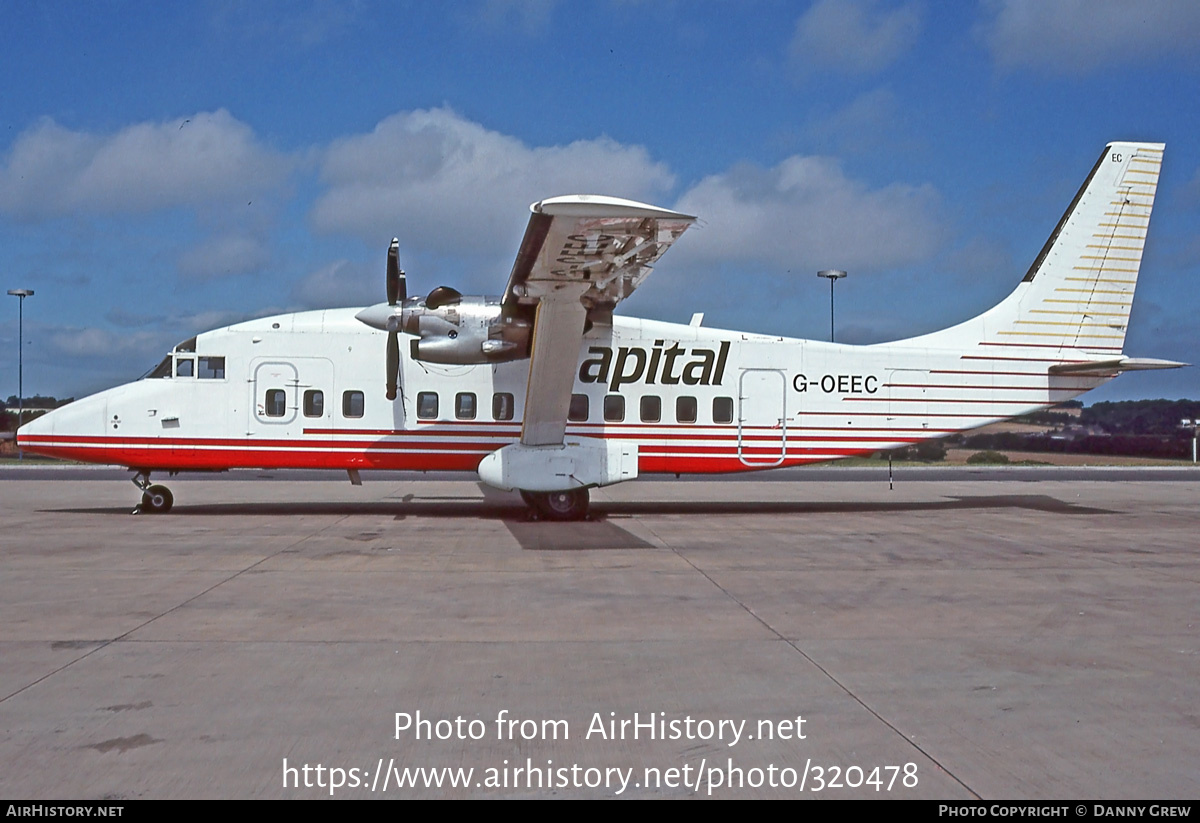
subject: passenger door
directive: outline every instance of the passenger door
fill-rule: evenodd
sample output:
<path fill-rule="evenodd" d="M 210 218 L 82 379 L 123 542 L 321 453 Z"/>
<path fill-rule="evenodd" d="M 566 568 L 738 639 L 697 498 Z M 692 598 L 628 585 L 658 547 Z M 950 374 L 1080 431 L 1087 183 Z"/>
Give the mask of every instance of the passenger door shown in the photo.
<path fill-rule="evenodd" d="M 774 369 L 747 369 L 742 371 L 739 379 L 738 458 L 744 465 L 755 467 L 779 466 L 785 458 L 787 432 L 786 407 L 787 380 L 783 371 Z"/>
<path fill-rule="evenodd" d="M 334 397 L 334 371 L 332 361 L 325 358 L 300 357 L 287 359 L 263 358 L 251 361 L 249 382 L 251 397 L 247 427 L 247 435 L 266 439 L 284 438 L 304 442 L 328 442 L 331 438 Z"/>

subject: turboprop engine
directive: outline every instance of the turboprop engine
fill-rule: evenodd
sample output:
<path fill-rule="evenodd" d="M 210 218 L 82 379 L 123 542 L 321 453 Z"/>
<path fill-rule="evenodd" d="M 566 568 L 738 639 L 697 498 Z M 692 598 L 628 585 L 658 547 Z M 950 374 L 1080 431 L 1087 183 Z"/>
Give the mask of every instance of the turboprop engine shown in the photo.
<path fill-rule="evenodd" d="M 463 295 L 453 288 L 440 285 L 424 297 L 407 298 L 406 275 L 398 266 L 399 241 L 394 237 L 388 251 L 386 280 L 387 302 L 365 308 L 355 316 L 365 324 L 388 332 L 387 351 L 387 398 L 392 401 L 396 397 L 399 368 L 399 333 L 411 335 L 410 354 L 414 360 L 444 364 L 482 364 L 528 358 L 532 324 L 525 317 L 505 315 L 499 298 Z"/>

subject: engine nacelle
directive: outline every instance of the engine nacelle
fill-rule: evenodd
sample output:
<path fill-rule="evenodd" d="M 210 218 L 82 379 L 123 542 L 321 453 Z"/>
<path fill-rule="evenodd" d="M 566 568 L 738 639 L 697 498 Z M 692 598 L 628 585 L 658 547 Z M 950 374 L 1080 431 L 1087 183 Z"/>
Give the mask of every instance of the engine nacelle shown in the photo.
<path fill-rule="evenodd" d="M 411 355 L 416 360 L 444 364 L 478 364 L 510 361 L 528 357 L 531 332 L 530 324 L 522 318 L 502 317 L 499 298 L 461 297 L 450 303 L 428 306 L 426 299 L 407 300 L 401 312 L 400 330 L 417 337 L 410 344 Z"/>

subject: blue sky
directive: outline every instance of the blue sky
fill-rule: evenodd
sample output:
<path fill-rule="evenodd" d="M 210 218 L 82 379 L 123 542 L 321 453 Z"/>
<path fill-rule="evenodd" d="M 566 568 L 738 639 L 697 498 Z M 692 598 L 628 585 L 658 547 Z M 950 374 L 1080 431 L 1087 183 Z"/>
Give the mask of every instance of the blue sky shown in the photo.
<path fill-rule="evenodd" d="M 503 287 L 533 200 L 577 191 L 612 194 L 696 213 L 703 221 L 672 248 L 622 313 L 680 322 L 703 310 L 707 325 L 825 339 L 829 290 L 814 272 L 835 266 L 851 273 L 837 288 L 838 340 L 875 343 L 945 327 L 988 308 L 1015 287 L 1108 140 L 1165 141 L 1166 157 L 1125 351 L 1131 355 L 1200 362 L 1200 239 L 1195 232 L 1200 216 L 1200 4 L 1188 1 L 1067 0 L 736 2 L 610 0 L 606 2 L 361 2 L 29 3 L 0 0 L 0 285 L 37 291 L 25 304 L 25 394 L 81 395 L 136 378 L 176 342 L 201 331 L 267 313 L 381 302 L 387 241 L 397 235 L 413 292 L 447 284 L 469 293 L 496 293 Z M 1200 396 L 1200 368 L 1126 375 L 1085 400 Z M 16 394 L 17 305 L 0 302 L 0 395 Z"/>

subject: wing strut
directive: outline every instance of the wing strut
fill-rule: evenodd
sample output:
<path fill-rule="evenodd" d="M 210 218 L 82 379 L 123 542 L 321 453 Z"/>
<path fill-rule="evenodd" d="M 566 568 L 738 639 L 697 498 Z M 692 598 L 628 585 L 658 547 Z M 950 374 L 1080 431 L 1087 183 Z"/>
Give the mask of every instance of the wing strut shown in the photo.
<path fill-rule="evenodd" d="M 591 286 L 589 282 L 567 281 L 559 283 L 528 283 L 524 288 L 530 292 L 536 290 L 541 293 L 537 307 L 521 443 L 528 446 L 563 444 L 576 367 L 587 314 L 580 298 Z"/>

